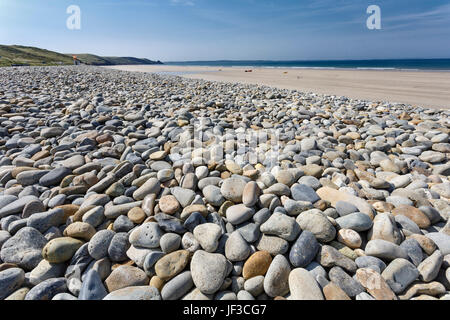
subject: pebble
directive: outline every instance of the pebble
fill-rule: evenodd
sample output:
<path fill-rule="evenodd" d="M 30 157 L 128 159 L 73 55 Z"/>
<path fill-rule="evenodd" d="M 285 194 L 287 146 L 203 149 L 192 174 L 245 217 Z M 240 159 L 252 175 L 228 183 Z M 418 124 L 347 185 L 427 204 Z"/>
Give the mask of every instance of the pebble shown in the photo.
<path fill-rule="evenodd" d="M 225 246 L 225 257 L 232 262 L 243 261 L 247 259 L 251 252 L 251 249 L 246 240 L 244 239 L 239 231 L 235 231 L 227 238 Z"/>
<path fill-rule="evenodd" d="M 60 237 L 62 238 L 57 238 L 50 241 L 46 244 L 42 251 L 42 255 L 44 259 L 51 263 L 61 263 L 70 260 L 74 254 L 83 244 L 83 242 L 77 239 L 69 237 Z"/>
<path fill-rule="evenodd" d="M 108 252 L 108 249 L 115 234 L 115 232 L 110 230 L 102 230 L 98 232 L 90 239 L 88 247 L 89 254 L 95 259 L 98 260 L 103 258 L 107 256 Z"/>
<path fill-rule="evenodd" d="M 300 268 L 296 268 L 290 272 L 288 280 L 290 292 L 290 298 L 294 300 L 324 300 L 323 294 L 317 282 L 313 277 L 307 270 Z"/>
<path fill-rule="evenodd" d="M 163 300 L 177 300 L 183 296 L 191 289 L 193 285 L 193 281 L 192 276 L 190 270 L 182 273 L 176 277 L 165 284 L 161 292 L 161 297 L 162 295 Z"/>
<path fill-rule="evenodd" d="M 114 262 L 120 262 L 126 260 L 128 258 L 126 253 L 130 246 L 127 233 L 116 233 L 112 238 L 108 248 L 107 250 L 108 252 L 108 257 Z"/>
<path fill-rule="evenodd" d="M 0 275 L 9 270 L 19 269 L 16 280 L 23 283 L 3 294 L 5 299 L 143 299 L 259 300 L 276 299 L 378 300 L 391 299 L 448 299 L 449 279 L 448 265 L 450 226 L 450 166 L 445 162 L 450 151 L 448 140 L 448 112 L 407 105 L 367 101 L 249 85 L 223 83 L 157 74 L 128 72 L 83 66 L 0 68 Z M 255 132 L 261 140 L 246 141 Z M 380 286 L 370 287 L 374 279 Z"/>
<path fill-rule="evenodd" d="M 292 195 L 292 198 L 297 201 L 307 201 L 313 203 L 314 203 L 319 200 L 320 200 L 320 198 L 317 194 L 314 189 L 307 185 L 303 184 L 294 184 L 291 188 L 290 190 Z"/>
<path fill-rule="evenodd" d="M 399 246 L 391 242 L 384 240 L 379 239 L 375 239 L 368 242 L 365 249 L 365 253 L 370 256 L 378 257 L 379 258 L 389 260 L 393 260 L 399 258 L 408 259 L 408 256 L 405 250 Z"/>
<path fill-rule="evenodd" d="M 140 301 L 145 300 L 161 300 L 161 296 L 159 291 L 155 288 L 150 286 L 133 286 L 135 287 L 130 287 L 119 289 L 108 294 L 102 300 L 117 300 L 121 301 L 128 300 Z"/>
<path fill-rule="evenodd" d="M 281 213 L 275 212 L 270 217 L 267 221 L 260 226 L 260 231 L 265 234 L 271 235 L 275 235 L 279 237 L 288 241 L 292 241 L 296 239 L 301 230 L 295 219 L 286 215 Z"/>
<path fill-rule="evenodd" d="M 359 232 L 366 231 L 373 227 L 373 222 L 368 215 L 365 214 L 360 212 L 355 212 L 357 213 L 352 213 L 336 219 L 336 223 L 342 228 L 349 229 Z"/>
<path fill-rule="evenodd" d="M 163 232 L 159 226 L 159 224 L 154 222 L 149 222 L 142 225 L 134 229 L 129 236 L 129 240 L 132 245 L 146 248 L 150 248 L 150 249 L 159 247 L 161 238 L 163 234 Z"/>
<path fill-rule="evenodd" d="M 229 207 L 226 211 L 226 217 L 229 223 L 236 225 L 240 224 L 250 219 L 254 214 L 255 213 L 254 209 L 246 207 L 244 204 L 238 204 L 240 205 L 236 205 Z"/>
<path fill-rule="evenodd" d="M 207 251 L 197 250 L 192 257 L 191 266 L 192 280 L 197 288 L 204 294 L 215 294 L 221 287 L 223 282 L 229 271 L 229 267 L 226 259 L 223 255 L 205 252 Z"/>
<path fill-rule="evenodd" d="M 43 281 L 53 278 L 56 278 L 64 276 L 65 266 L 63 263 L 51 263 L 44 259 L 40 261 L 40 263 L 30 272 L 28 281 L 33 285 L 36 285 Z"/>
<path fill-rule="evenodd" d="M 178 274 L 186 267 L 189 262 L 190 257 L 190 253 L 186 250 L 180 250 L 165 255 L 159 259 L 155 264 L 154 269 L 155 267 L 155 272 L 158 277 L 164 281 L 168 280 L 172 278 Z"/>
<path fill-rule="evenodd" d="M 384 279 L 378 272 L 368 269 L 361 268 L 357 270 L 356 274 L 356 278 L 359 283 L 367 290 L 369 294 L 377 300 L 397 300 L 397 296 L 395 294 L 391 289 Z"/>
<path fill-rule="evenodd" d="M 300 234 L 300 235 L 291 248 L 289 255 L 289 260 L 294 267 L 299 267 L 303 268 L 310 264 L 317 254 L 319 250 L 320 246 L 315 237 L 314 234 L 306 230 Z"/>
<path fill-rule="evenodd" d="M 419 264 L 417 268 L 419 272 L 420 276 L 420 279 L 425 282 L 429 282 L 433 281 L 437 277 L 443 261 L 443 257 L 442 253 L 438 250 L 436 250 L 433 254 L 424 260 Z"/>
<path fill-rule="evenodd" d="M 0 299 L 2 300 L 4 299 L 21 287 L 25 279 L 25 274 L 23 270 L 19 268 L 10 268 L 0 272 L 0 288 L 3 288 L 0 292 Z"/>
<path fill-rule="evenodd" d="M 107 292 L 97 271 L 92 269 L 87 272 L 86 278 L 85 276 L 78 296 L 78 300 L 101 300 L 107 296 Z"/>
<path fill-rule="evenodd" d="M 425 236 L 433 241 L 439 249 L 441 251 L 442 255 L 445 255 L 450 254 L 450 235 L 444 234 L 446 233 L 436 232 L 430 232 L 425 235 Z"/>
<path fill-rule="evenodd" d="M 221 192 L 224 198 L 233 202 L 234 203 L 239 204 L 237 203 L 242 203 L 242 199 L 244 191 L 246 184 L 245 180 L 242 179 L 237 177 L 230 177 L 232 178 L 225 179 L 222 184 L 221 188 Z"/>
<path fill-rule="evenodd" d="M 104 283 L 106 288 L 110 293 L 123 288 L 148 285 L 149 280 L 144 271 L 136 267 L 126 265 L 122 265 L 112 271 L 110 275 L 107 278 Z"/>
<path fill-rule="evenodd" d="M 341 217 L 349 214 L 358 212 L 358 208 L 351 203 L 344 201 L 337 201 L 335 205 L 336 210 Z"/>
<path fill-rule="evenodd" d="M 329 272 L 329 276 L 331 281 L 337 285 L 350 297 L 354 297 L 360 293 L 365 291 L 364 287 L 356 280 L 349 275 L 339 266 L 334 266 L 336 267 L 331 268 Z"/>
<path fill-rule="evenodd" d="M 361 236 L 356 231 L 349 229 L 345 229 L 345 228 L 339 230 L 337 236 L 337 240 L 341 243 L 347 246 L 352 249 L 356 249 L 361 247 L 362 241 Z"/>
<path fill-rule="evenodd" d="M 198 242 L 204 251 L 211 253 L 215 251 L 219 245 L 219 239 L 222 234 L 222 229 L 217 224 L 211 223 L 199 224 L 193 231 L 193 235 Z"/>
<path fill-rule="evenodd" d="M 302 230 L 307 230 L 314 234 L 318 241 L 326 243 L 331 241 L 335 238 L 336 230 L 327 217 L 321 212 L 316 209 L 311 209 L 313 210 L 306 211 L 300 214 L 296 219 L 297 222 Z"/>
<path fill-rule="evenodd" d="M 2 245 L 0 257 L 3 262 L 16 264 L 26 271 L 30 271 L 36 267 L 42 259 L 42 250 L 47 243 L 47 241 L 41 233 L 35 229 L 30 227 L 24 227 L 17 232 L 14 236 L 10 238 Z"/>
<path fill-rule="evenodd" d="M 259 187 L 256 182 L 252 181 L 249 181 L 245 186 L 243 190 L 242 197 L 242 201 L 245 206 L 249 207 L 253 207 L 256 203 L 258 200 L 258 196 L 260 195 L 261 191 Z"/>
<path fill-rule="evenodd" d="M 263 287 L 264 291 L 268 296 L 273 297 L 282 296 L 286 295 L 289 291 L 289 287 L 288 282 L 291 269 L 289 262 L 283 255 L 276 255 L 273 259 L 266 273 L 265 277 L 263 277 Z M 255 277 L 246 281 L 246 282 L 252 279 L 257 278 Z M 247 292 L 248 291 L 246 287 Z"/>
<path fill-rule="evenodd" d="M 402 258 L 397 258 L 390 263 L 381 274 L 388 284 L 393 291 L 397 294 L 401 293 L 415 280 L 419 277 L 419 272 L 413 264 L 407 260 Z"/>
<path fill-rule="evenodd" d="M 63 293 L 67 290 L 67 283 L 65 278 L 53 278 L 44 281 L 40 283 L 32 288 L 30 290 L 25 296 L 25 300 L 51 300 L 56 294 Z"/>
<path fill-rule="evenodd" d="M 252 254 L 245 262 L 243 268 L 242 274 L 245 279 L 249 279 L 261 275 L 265 275 L 270 266 L 272 262 L 272 258 L 269 252 L 265 251 L 259 251 Z"/>

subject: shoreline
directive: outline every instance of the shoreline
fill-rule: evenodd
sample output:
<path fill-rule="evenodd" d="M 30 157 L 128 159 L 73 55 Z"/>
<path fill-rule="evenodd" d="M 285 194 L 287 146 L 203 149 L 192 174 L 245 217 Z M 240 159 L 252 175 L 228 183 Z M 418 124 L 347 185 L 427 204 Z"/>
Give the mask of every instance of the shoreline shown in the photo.
<path fill-rule="evenodd" d="M 237 67 L 185 66 L 171 65 L 123 65 L 119 66 L 104 66 L 103 68 L 142 72 L 173 74 L 187 78 L 221 82 L 263 85 L 281 89 L 295 90 L 319 94 L 342 96 L 352 99 L 398 103 L 436 109 L 450 109 L 450 72 L 442 71 L 412 71 L 392 70 L 326 69 L 272 68 L 259 67 L 255 68 Z M 249 68 L 253 72 L 244 72 Z"/>

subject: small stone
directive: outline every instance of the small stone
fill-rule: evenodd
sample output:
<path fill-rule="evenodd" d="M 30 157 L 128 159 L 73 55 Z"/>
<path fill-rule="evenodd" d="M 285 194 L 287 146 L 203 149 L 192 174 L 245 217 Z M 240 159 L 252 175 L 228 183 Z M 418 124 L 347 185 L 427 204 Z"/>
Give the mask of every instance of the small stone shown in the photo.
<path fill-rule="evenodd" d="M 374 256 L 379 258 L 388 260 L 390 261 L 399 258 L 408 259 L 408 256 L 405 250 L 399 246 L 391 242 L 379 239 L 375 239 L 368 242 L 365 249 L 365 253 L 370 256 Z"/>
<path fill-rule="evenodd" d="M 10 268 L 0 272 L 0 300 L 4 299 L 21 287 L 25 279 L 25 274 L 23 270 L 19 268 Z"/>
<path fill-rule="evenodd" d="M 29 274 L 29 281 L 32 285 L 36 285 L 43 281 L 53 278 L 63 277 L 66 269 L 66 265 L 63 263 L 59 263 L 57 264 L 48 262 L 47 260 L 43 259 Z"/>
<path fill-rule="evenodd" d="M 372 270 L 367 268 L 358 269 L 356 273 L 356 278 L 366 289 L 376 300 L 397 300 L 395 293 L 391 289 L 382 276 L 378 273 Z"/>
<path fill-rule="evenodd" d="M 120 262 L 128 259 L 126 252 L 130 248 L 130 244 L 128 240 L 128 234 L 126 233 L 116 233 L 113 237 L 110 244 L 108 248 L 108 257 L 114 262 Z"/>
<path fill-rule="evenodd" d="M 310 264 L 310 263 L 316 256 L 320 246 L 315 237 L 310 231 L 304 230 L 300 235 L 296 241 L 292 246 L 289 255 L 289 259 L 291 263 L 294 267 L 305 267 Z"/>
<path fill-rule="evenodd" d="M 25 297 L 25 300 L 51 300 L 56 294 L 60 293 L 64 293 L 67 289 L 67 284 L 65 278 L 53 278 L 44 281 L 40 283 L 34 287 L 29 291 Z"/>
<path fill-rule="evenodd" d="M 202 191 L 205 198 L 208 203 L 214 206 L 219 207 L 226 201 L 221 192 L 221 189 L 218 187 L 213 185 L 209 185 L 205 187 L 204 187 Z"/>
<path fill-rule="evenodd" d="M 433 241 L 439 249 L 440 250 L 442 255 L 446 255 L 450 254 L 450 235 L 440 232 L 431 232 L 425 235 L 425 236 Z"/>
<path fill-rule="evenodd" d="M 145 273 L 141 269 L 131 266 L 123 265 L 113 270 L 112 272 L 104 282 L 107 289 L 110 293 L 117 290 L 128 287 L 143 286 L 148 284 L 149 280 Z"/>
<path fill-rule="evenodd" d="M 306 270 L 301 268 L 297 268 L 290 272 L 288 280 L 290 292 L 291 296 L 289 297 L 293 300 L 324 300 L 322 292 L 317 282 L 310 273 Z"/>
<path fill-rule="evenodd" d="M 425 282 L 429 282 L 433 281 L 437 277 L 443 261 L 443 256 L 439 250 L 436 250 L 432 255 L 427 258 L 422 262 L 420 264 L 417 268 L 419 272 L 420 276 L 420 279 Z"/>
<path fill-rule="evenodd" d="M 185 271 L 174 278 L 165 284 L 161 291 L 161 295 L 163 300 L 175 300 L 179 299 L 185 295 L 194 285 L 192 276 L 190 271 Z"/>
<path fill-rule="evenodd" d="M 446 292 L 446 288 L 441 283 L 437 282 L 432 282 L 430 283 L 418 283 L 413 285 L 408 289 L 404 295 L 399 296 L 400 301 L 401 300 L 409 300 L 413 297 L 419 294 L 424 294 L 432 296 L 438 296 L 445 293 Z"/>
<path fill-rule="evenodd" d="M 256 182 L 252 181 L 249 181 L 245 186 L 243 190 L 242 201 L 245 206 L 250 207 L 254 206 L 258 200 L 259 194 L 260 196 L 261 191 L 259 187 Z"/>
<path fill-rule="evenodd" d="M 289 292 L 289 286 L 288 281 L 291 270 L 289 263 L 289 261 L 282 255 L 275 256 L 270 265 L 264 278 L 264 291 L 269 297 L 283 296 Z"/>
<path fill-rule="evenodd" d="M 357 267 L 356 263 L 351 259 L 347 257 L 333 247 L 328 245 L 323 245 L 319 250 L 319 252 L 317 256 L 317 260 L 322 266 L 326 267 L 330 267 L 339 266 L 352 273 L 356 271 Z"/>
<path fill-rule="evenodd" d="M 191 263 L 191 268 L 192 278 L 195 285 L 203 294 L 214 294 L 219 290 L 228 272 L 228 266 L 226 258 L 220 254 L 214 254 L 199 250 L 194 253 Z"/>
<path fill-rule="evenodd" d="M 83 244 L 83 242 L 77 239 L 72 238 L 68 237 L 64 237 L 60 238 L 57 238 L 50 241 L 45 246 L 42 251 L 42 255 L 48 262 L 53 263 L 61 263 L 70 260 L 74 254 Z"/>
<path fill-rule="evenodd" d="M 349 229 L 359 232 L 366 231 L 373 227 L 373 223 L 369 216 L 363 213 L 357 212 L 356 213 L 352 213 L 342 217 L 336 219 L 336 223 L 342 228 Z"/>
<path fill-rule="evenodd" d="M 145 213 L 142 209 L 138 207 L 134 207 L 129 211 L 127 215 L 130 220 L 134 223 L 137 224 L 141 224 L 147 217 Z"/>
<path fill-rule="evenodd" d="M 262 234 L 262 236 L 257 240 L 256 244 L 256 248 L 260 251 L 266 251 L 272 255 L 273 256 L 275 256 L 279 254 L 285 254 L 289 249 L 289 243 L 285 240 L 281 238 L 275 236 L 271 236 Z"/>
<path fill-rule="evenodd" d="M 87 272 L 87 274 L 83 281 L 82 286 L 78 298 L 80 300 L 102 300 L 108 294 L 97 271 L 92 269 Z"/>
<path fill-rule="evenodd" d="M 90 225 L 90 224 L 82 222 L 73 222 L 75 223 L 69 225 L 63 232 L 64 236 L 69 237 L 75 238 L 83 240 L 88 241 L 94 236 L 96 232 L 95 228 Z"/>
<path fill-rule="evenodd" d="M 244 239 L 239 231 L 234 231 L 228 238 L 225 245 L 225 255 L 227 259 L 233 262 L 246 260 L 250 254 L 251 250 L 250 246 L 248 244 Z"/>
<path fill-rule="evenodd" d="M 103 300 L 118 300 L 122 301 L 127 300 L 137 301 L 150 300 L 162 300 L 159 291 L 155 288 L 151 286 L 136 286 L 134 287 L 129 287 L 120 289 L 112 292 L 105 296 Z"/>
<path fill-rule="evenodd" d="M 413 221 L 421 228 L 427 228 L 429 227 L 431 223 L 429 219 L 423 212 L 416 208 L 411 206 L 405 205 L 401 205 L 392 210 L 392 214 L 395 216 L 399 215 L 403 215 L 407 217 Z"/>
<path fill-rule="evenodd" d="M 211 223 L 206 223 L 197 226 L 193 232 L 195 238 L 203 249 L 208 252 L 215 252 L 219 244 L 219 239 L 222 234 L 222 230 L 217 224 Z"/>
<path fill-rule="evenodd" d="M 339 301 L 350 300 L 352 299 L 338 286 L 332 282 L 330 282 L 325 286 L 323 288 L 323 293 L 325 297 L 326 300 L 335 300 Z"/>
<path fill-rule="evenodd" d="M 268 251 L 257 251 L 248 258 L 244 264 L 242 273 L 245 280 L 261 275 L 265 275 L 270 266 L 272 262 L 272 258 Z"/>
<path fill-rule="evenodd" d="M 351 203 L 344 201 L 337 201 L 335 205 L 336 210 L 341 217 L 349 214 L 354 213 L 359 211 L 358 208 Z"/>
<path fill-rule="evenodd" d="M 149 222 L 142 225 L 134 229 L 129 236 L 129 240 L 132 245 L 146 248 L 150 248 L 150 249 L 159 247 L 161 238 L 163 234 L 163 232 L 157 223 L 153 222 Z"/>
<path fill-rule="evenodd" d="M 155 265 L 155 271 L 157 276 L 162 280 L 166 281 L 174 277 L 182 271 L 183 271 L 189 262 L 190 254 L 187 250 L 180 250 L 168 254 L 158 260 Z"/>
<path fill-rule="evenodd" d="M 299 215 L 296 220 L 302 230 L 307 230 L 313 233 L 317 240 L 325 243 L 330 241 L 334 239 L 336 234 L 336 230 L 326 216 L 322 213 L 316 209 L 312 209 L 304 212 Z"/>
<path fill-rule="evenodd" d="M 136 200 L 142 200 L 149 194 L 158 194 L 160 190 L 161 189 L 159 180 L 156 178 L 149 178 L 148 180 L 133 193 L 133 198 Z"/>
<path fill-rule="evenodd" d="M 177 234 L 173 233 L 166 233 L 161 237 L 160 242 L 160 246 L 163 252 L 168 253 L 170 253 L 176 250 L 180 247 L 181 241 L 181 236 Z"/>
<path fill-rule="evenodd" d="M 166 195 L 168 196 L 163 196 L 159 201 L 159 206 L 162 212 L 171 215 L 175 213 L 180 209 L 180 205 L 176 198 L 172 195 Z"/>
<path fill-rule="evenodd" d="M 110 230 L 101 230 L 94 235 L 89 242 L 88 249 L 89 253 L 94 259 L 99 260 L 107 256 L 109 247 L 115 234 L 115 232 Z"/>
<path fill-rule="evenodd" d="M 402 258 L 397 258 L 391 262 L 381 274 L 388 284 L 393 291 L 397 294 L 402 292 L 415 280 L 419 277 L 419 272 L 413 264 L 407 260 Z"/>
<path fill-rule="evenodd" d="M 42 259 L 42 250 L 48 241 L 44 237 L 40 232 L 33 228 L 25 227 L 18 231 L 15 235 L 7 240 L 1 247 L 0 257 L 3 262 L 10 263 L 14 263 L 26 271 L 34 269 Z"/>
<path fill-rule="evenodd" d="M 359 282 L 354 279 L 350 276 L 340 267 L 337 266 L 332 268 L 329 272 L 329 276 L 331 281 L 337 285 L 350 297 L 354 297 L 360 293 L 364 291 L 364 289 Z"/>
<path fill-rule="evenodd" d="M 362 241 L 361 237 L 356 231 L 349 229 L 340 229 L 338 232 L 337 236 L 337 240 L 341 243 L 349 247 L 349 248 L 356 249 L 361 247 Z"/>
<path fill-rule="evenodd" d="M 244 289 L 253 296 L 257 296 L 261 295 L 264 291 L 264 281 L 265 277 L 263 276 L 257 276 L 252 278 L 245 281 L 244 285 Z"/>
<path fill-rule="evenodd" d="M 228 222 L 234 225 L 237 225 L 242 223 L 248 220 L 254 215 L 255 211 L 251 208 L 249 208 L 242 204 L 238 205 L 236 205 L 229 207 L 226 211 L 226 215 Z"/>
<path fill-rule="evenodd" d="M 402 242 L 400 246 L 402 248 L 405 250 L 411 262 L 416 266 L 417 266 L 421 263 L 424 258 L 424 253 L 423 255 L 422 249 L 419 243 L 414 239 L 410 238 Z"/>
<path fill-rule="evenodd" d="M 297 201 L 307 201 L 313 203 L 319 200 L 320 200 L 320 198 L 317 194 L 315 190 L 309 186 L 304 184 L 294 184 L 291 188 L 290 190 L 292 195 L 292 198 Z"/>
<path fill-rule="evenodd" d="M 232 178 L 225 179 L 221 187 L 221 192 L 224 197 L 228 200 L 232 201 L 234 203 L 242 203 L 242 199 L 244 190 L 246 183 L 243 179 L 235 177 L 230 177 Z"/>

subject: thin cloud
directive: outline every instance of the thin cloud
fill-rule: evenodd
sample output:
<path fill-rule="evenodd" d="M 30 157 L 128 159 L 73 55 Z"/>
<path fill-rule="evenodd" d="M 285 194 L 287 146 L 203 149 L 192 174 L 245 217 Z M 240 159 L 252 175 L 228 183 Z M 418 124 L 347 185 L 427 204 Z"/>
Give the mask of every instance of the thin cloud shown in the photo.
<path fill-rule="evenodd" d="M 170 0 L 170 4 L 173 5 L 191 6 L 193 6 L 196 4 L 193 1 L 189 0 Z"/>

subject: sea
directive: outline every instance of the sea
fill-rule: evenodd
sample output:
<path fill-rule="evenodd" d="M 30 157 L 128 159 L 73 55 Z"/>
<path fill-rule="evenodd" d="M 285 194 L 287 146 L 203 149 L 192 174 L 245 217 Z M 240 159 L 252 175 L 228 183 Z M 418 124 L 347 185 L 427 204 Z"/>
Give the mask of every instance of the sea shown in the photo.
<path fill-rule="evenodd" d="M 206 61 L 191 61 L 163 62 L 167 65 L 190 66 L 202 66 L 225 67 L 243 67 L 283 68 L 314 69 L 350 69 L 373 70 L 405 70 L 418 71 L 422 70 L 445 71 L 450 71 L 450 59 L 394 59 L 392 60 L 320 60 L 314 61 L 310 60 L 306 61 L 302 60 L 280 61 L 270 60 L 228 60 Z"/>

